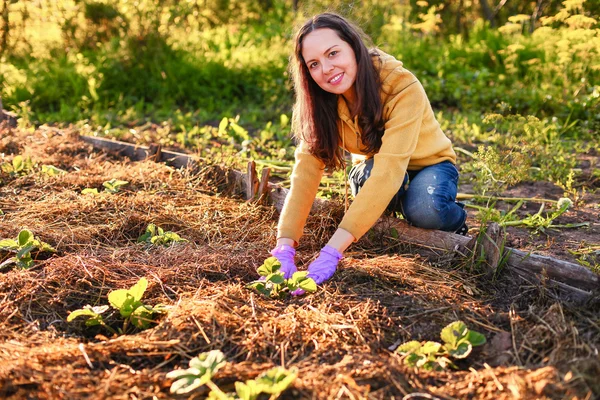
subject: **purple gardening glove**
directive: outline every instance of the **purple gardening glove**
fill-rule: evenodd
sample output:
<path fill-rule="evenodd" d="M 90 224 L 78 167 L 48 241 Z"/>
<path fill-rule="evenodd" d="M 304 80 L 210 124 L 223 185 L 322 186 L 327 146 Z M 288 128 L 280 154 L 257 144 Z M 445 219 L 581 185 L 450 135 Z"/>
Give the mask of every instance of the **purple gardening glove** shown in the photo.
<path fill-rule="evenodd" d="M 326 245 L 321 251 L 318 257 L 309 265 L 307 277 L 312 278 L 319 285 L 331 278 L 334 274 L 337 268 L 339 262 L 344 256 L 336 249 L 328 245 Z M 306 292 L 300 288 L 291 293 L 294 296 L 298 296 L 302 295 Z"/>
<path fill-rule="evenodd" d="M 287 279 L 291 278 L 293 274 L 298 270 L 295 264 L 294 259 L 296 253 L 295 249 L 291 246 L 283 244 L 285 245 L 280 245 L 271 250 L 271 254 L 278 259 L 281 264 L 280 272 L 283 272 L 285 278 Z"/>

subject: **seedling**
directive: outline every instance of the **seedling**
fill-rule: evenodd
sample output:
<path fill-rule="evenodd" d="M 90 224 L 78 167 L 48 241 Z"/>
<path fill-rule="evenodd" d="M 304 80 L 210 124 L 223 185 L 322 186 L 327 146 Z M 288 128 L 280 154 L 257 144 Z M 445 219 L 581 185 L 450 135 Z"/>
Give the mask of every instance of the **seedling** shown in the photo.
<path fill-rule="evenodd" d="M 534 230 L 534 233 L 543 232 L 548 228 L 573 228 L 585 226 L 589 226 L 589 223 L 564 224 L 565 225 L 553 224 L 554 220 L 566 212 L 573 204 L 569 198 L 560 198 L 557 204 L 557 209 L 551 213 L 547 213 L 546 217 L 542 213 L 545 207 L 543 202 L 537 213 L 528 216 L 521 220 L 504 222 L 503 226 L 524 226 Z"/>
<path fill-rule="evenodd" d="M 92 326 L 101 325 L 114 334 L 122 334 L 126 332 L 130 324 L 139 329 L 147 329 L 153 321 L 154 314 L 160 313 L 164 312 L 164 307 L 159 306 L 153 307 L 142 303 L 141 299 L 147 287 L 148 283 L 147 279 L 142 277 L 135 285 L 128 289 L 120 289 L 112 291 L 108 293 L 108 300 L 110 305 L 115 311 L 119 311 L 120 316 L 124 319 L 123 327 L 117 330 L 106 324 L 102 314 L 109 309 L 108 305 L 97 307 L 92 307 L 87 305 L 82 309 L 71 312 L 67 318 L 67 323 L 80 316 L 87 317 L 86 326 Z"/>
<path fill-rule="evenodd" d="M 30 268 L 35 264 L 31 252 L 37 249 L 36 253 L 47 252 L 55 252 L 56 250 L 47 243 L 37 240 L 31 231 L 23 228 L 19 233 L 16 239 L 6 239 L 0 240 L 0 250 L 12 252 L 16 253 L 15 257 L 12 257 L 0 264 L 0 270 L 6 266 L 13 264 L 22 269 L 26 269 Z"/>
<path fill-rule="evenodd" d="M 173 243 L 188 242 L 188 240 L 182 238 L 176 233 L 169 231 L 166 232 L 161 228 L 152 223 L 151 222 L 146 229 L 145 233 L 140 236 L 137 240 L 138 243 L 142 242 L 151 245 L 159 245 L 168 246 Z"/>
<path fill-rule="evenodd" d="M 66 171 L 56 167 L 52 165 L 43 165 L 41 170 L 42 174 L 46 175 L 50 177 L 58 176 L 63 175 L 67 173 Z"/>
<path fill-rule="evenodd" d="M 441 370 L 448 367 L 457 368 L 449 358 L 460 359 L 465 359 L 471 352 L 473 347 L 483 345 L 486 341 L 485 337 L 479 333 L 468 329 L 466 325 L 461 321 L 455 321 L 444 328 L 441 332 L 440 336 L 444 344 L 441 344 L 437 342 L 429 341 L 422 343 L 418 341 L 410 341 L 403 344 L 396 349 L 396 352 L 404 357 L 404 363 L 412 367 L 422 368 L 426 370 Z"/>
<path fill-rule="evenodd" d="M 190 360 L 188 369 L 171 371 L 165 376 L 169 379 L 175 379 L 170 388 L 170 392 L 176 394 L 187 394 L 204 385 L 208 386 L 211 390 L 207 399 L 225 399 L 256 400 L 261 393 L 270 394 L 272 399 L 277 398 L 297 377 L 297 369 L 287 370 L 282 367 L 274 367 L 262 374 L 254 380 L 240 381 L 235 382 L 235 393 L 225 393 L 211 380 L 219 369 L 227 364 L 224 354 L 219 350 L 212 350 Z"/>
<path fill-rule="evenodd" d="M 0 165 L 0 169 L 12 177 L 22 176 L 27 175 L 32 172 L 35 166 L 33 162 L 30 157 L 25 158 L 20 155 L 16 155 L 11 162 L 5 162 Z"/>
<path fill-rule="evenodd" d="M 81 191 L 81 194 L 88 195 L 90 195 L 94 196 L 99 194 L 99 193 L 98 189 L 94 188 L 86 188 Z"/>
<path fill-rule="evenodd" d="M 302 289 L 306 292 L 312 293 L 316 292 L 317 288 L 315 281 L 311 278 L 307 277 L 308 271 L 299 271 L 294 273 L 291 278 L 285 279 L 283 273 L 279 271 L 281 267 L 280 262 L 274 257 L 269 257 L 264 262 L 257 270 L 261 278 L 248 284 L 247 288 L 253 289 L 267 297 L 272 298 L 280 298 L 298 289 Z"/>
<path fill-rule="evenodd" d="M 106 181 L 103 184 L 104 189 L 105 187 L 105 191 L 112 194 L 117 193 L 121 190 L 121 188 L 129 184 L 129 182 L 128 181 L 118 180 L 113 178 L 112 180 Z"/>

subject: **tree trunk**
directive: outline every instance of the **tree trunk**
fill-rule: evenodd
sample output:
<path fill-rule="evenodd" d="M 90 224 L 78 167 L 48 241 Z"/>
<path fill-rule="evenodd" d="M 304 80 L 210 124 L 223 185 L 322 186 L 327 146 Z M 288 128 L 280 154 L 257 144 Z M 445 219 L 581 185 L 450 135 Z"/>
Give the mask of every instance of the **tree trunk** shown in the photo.
<path fill-rule="evenodd" d="M 7 49 L 8 42 L 9 28 L 9 12 L 8 8 L 9 4 L 9 0 L 3 0 L 2 22 L 3 22 L 2 30 L 0 33 L 0 55 L 4 54 Z"/>
<path fill-rule="evenodd" d="M 480 4 L 482 12 L 484 16 L 490 23 L 491 27 L 495 27 L 496 25 L 494 17 L 494 14 L 487 1 L 488 0 L 480 0 Z"/>
<path fill-rule="evenodd" d="M 293 0 L 293 11 L 296 12 L 298 11 L 298 0 Z"/>

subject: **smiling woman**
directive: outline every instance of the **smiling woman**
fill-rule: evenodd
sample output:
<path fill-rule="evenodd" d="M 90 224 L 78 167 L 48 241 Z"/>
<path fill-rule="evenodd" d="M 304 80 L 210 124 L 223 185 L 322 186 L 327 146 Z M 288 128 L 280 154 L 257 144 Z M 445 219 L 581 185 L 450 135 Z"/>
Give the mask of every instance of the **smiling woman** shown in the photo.
<path fill-rule="evenodd" d="M 369 40 L 361 30 L 337 14 L 325 13 L 311 18 L 298 31 L 295 37 L 295 51 L 290 65 L 296 93 L 292 130 L 297 141 L 296 160 L 291 179 L 291 190 L 285 202 L 278 225 L 277 245 L 271 252 L 282 264 L 281 270 L 288 279 L 297 269 L 294 261 L 295 247 L 300 238 L 325 167 L 345 169 L 344 150 L 367 159 L 354 166 L 349 175 L 349 182 L 355 198 L 335 233 L 316 259 L 308 268 L 309 275 L 319 285 L 333 276 L 346 248 L 365 234 L 386 209 L 402 213 L 411 224 L 424 228 L 467 233 L 466 214 L 461 204 L 456 202 L 458 172 L 455 166 L 456 156 L 450 141 L 442 131 L 422 85 L 412 73 L 403 67 L 403 63 L 375 48 L 368 49 L 364 42 Z"/>

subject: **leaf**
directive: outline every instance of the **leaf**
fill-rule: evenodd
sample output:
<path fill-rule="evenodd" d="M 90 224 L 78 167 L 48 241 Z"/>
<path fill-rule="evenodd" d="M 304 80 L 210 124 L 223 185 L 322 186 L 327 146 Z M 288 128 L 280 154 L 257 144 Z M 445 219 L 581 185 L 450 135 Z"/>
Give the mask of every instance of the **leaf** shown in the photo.
<path fill-rule="evenodd" d="M 83 309 L 79 309 L 71 312 L 68 316 L 66 320 L 68 322 L 70 322 L 74 319 L 78 317 L 83 316 L 93 317 L 98 316 L 98 313 L 94 312 L 92 309 L 84 308 Z"/>
<path fill-rule="evenodd" d="M 133 297 L 136 301 L 140 301 L 146 289 L 147 289 L 148 283 L 147 278 L 143 277 L 139 279 L 139 280 L 136 284 L 131 287 L 128 291 Z"/>
<path fill-rule="evenodd" d="M 464 341 L 457 345 L 456 348 L 448 349 L 447 348 L 449 355 L 450 355 L 455 358 L 460 359 L 465 358 L 471 353 L 472 349 L 472 345 L 468 342 Z"/>
<path fill-rule="evenodd" d="M 19 247 L 18 243 L 16 240 L 10 239 L 2 239 L 4 240 L 0 240 L 0 250 L 10 250 L 8 251 L 17 250 Z"/>
<path fill-rule="evenodd" d="M 279 394 L 287 389 L 290 384 L 295 380 L 298 374 L 298 370 L 295 368 L 288 370 L 282 367 L 274 367 L 259 376 L 256 380 L 257 383 L 262 386 L 262 392 L 270 394 Z"/>
<path fill-rule="evenodd" d="M 226 364 L 226 360 L 224 354 L 219 350 L 214 350 L 207 352 L 203 353 L 189 361 L 190 368 L 195 368 L 199 370 L 201 375 L 208 374 L 207 380 L 211 378 L 218 370 Z"/>
<path fill-rule="evenodd" d="M 19 249 L 19 250 L 16 255 L 16 258 L 19 259 L 31 259 L 31 255 L 30 253 L 35 247 L 31 245 Z"/>
<path fill-rule="evenodd" d="M 313 293 L 317 291 L 317 285 L 313 278 L 300 278 L 298 281 L 298 287 L 309 293 Z"/>
<path fill-rule="evenodd" d="M 250 386 L 242 382 L 238 381 L 235 382 L 235 387 L 236 393 L 239 399 L 242 400 L 252 400 L 254 395 Z M 249 381 L 252 382 L 254 381 Z"/>
<path fill-rule="evenodd" d="M 428 341 L 422 345 L 420 351 L 421 354 L 428 355 L 433 355 L 437 354 L 440 349 L 443 346 L 439 343 L 431 341 Z"/>
<path fill-rule="evenodd" d="M 218 129 L 218 134 L 219 136 L 223 136 L 226 132 L 226 130 L 228 123 L 228 119 L 229 118 L 225 117 L 220 121 Z"/>
<path fill-rule="evenodd" d="M 24 161 L 22 156 L 20 155 L 18 155 L 14 157 L 12 162 L 13 168 L 15 172 L 20 172 L 24 167 Z"/>
<path fill-rule="evenodd" d="M 278 261 L 276 257 L 268 257 L 264 262 L 257 270 L 258 274 L 262 276 L 267 276 L 278 271 L 281 267 L 281 263 Z"/>
<path fill-rule="evenodd" d="M 48 175 L 46 176 L 52 177 L 66 174 L 67 172 L 66 171 L 56 167 L 52 165 L 42 165 L 42 169 L 41 171 L 42 173 Z"/>
<path fill-rule="evenodd" d="M 24 229 L 19 232 L 17 241 L 18 241 L 19 246 L 22 247 L 28 244 L 29 242 L 34 240 L 34 236 L 32 232 L 30 230 Z"/>
<path fill-rule="evenodd" d="M 98 189 L 94 188 L 86 188 L 81 191 L 81 194 L 86 195 L 98 195 L 99 193 Z"/>
<path fill-rule="evenodd" d="M 411 341 L 401 344 L 396 350 L 396 352 L 402 355 L 412 353 L 417 353 L 420 351 L 421 347 L 421 343 L 418 341 Z"/>
<path fill-rule="evenodd" d="M 153 321 L 152 317 L 155 311 L 150 307 L 142 304 L 142 306 L 135 308 L 133 312 L 131 313 L 130 318 L 131 321 L 134 326 L 140 329 L 147 329 Z"/>
<path fill-rule="evenodd" d="M 466 339 L 473 347 L 482 345 L 486 343 L 486 339 L 484 335 L 479 333 L 475 331 L 469 330 Z"/>
<path fill-rule="evenodd" d="M 285 281 L 285 277 L 284 279 L 283 273 L 277 272 L 272 274 L 271 274 L 266 277 L 266 281 L 268 282 L 272 282 L 274 284 L 279 285 L 284 283 Z"/>
<path fill-rule="evenodd" d="M 465 323 L 461 321 L 455 321 L 446 326 L 441 332 L 440 337 L 445 342 L 447 349 L 450 345 L 450 348 L 455 348 L 460 340 L 467 335 L 468 329 Z"/>
<path fill-rule="evenodd" d="M 263 385 L 254 380 L 249 380 L 244 383 L 239 381 L 235 383 L 236 394 L 240 400 L 255 400 L 263 391 Z"/>
<path fill-rule="evenodd" d="M 123 305 L 127 298 L 128 292 L 126 289 L 118 289 L 110 292 L 109 292 L 108 296 L 108 300 L 111 306 L 112 306 L 116 309 L 120 309 L 122 305 Z"/>
<path fill-rule="evenodd" d="M 190 392 L 204 385 L 206 381 L 195 375 L 186 375 L 173 382 L 170 388 L 170 392 L 176 394 L 185 394 Z M 167 378 L 172 378 L 172 376 L 168 376 L 172 373 L 167 374 Z"/>

